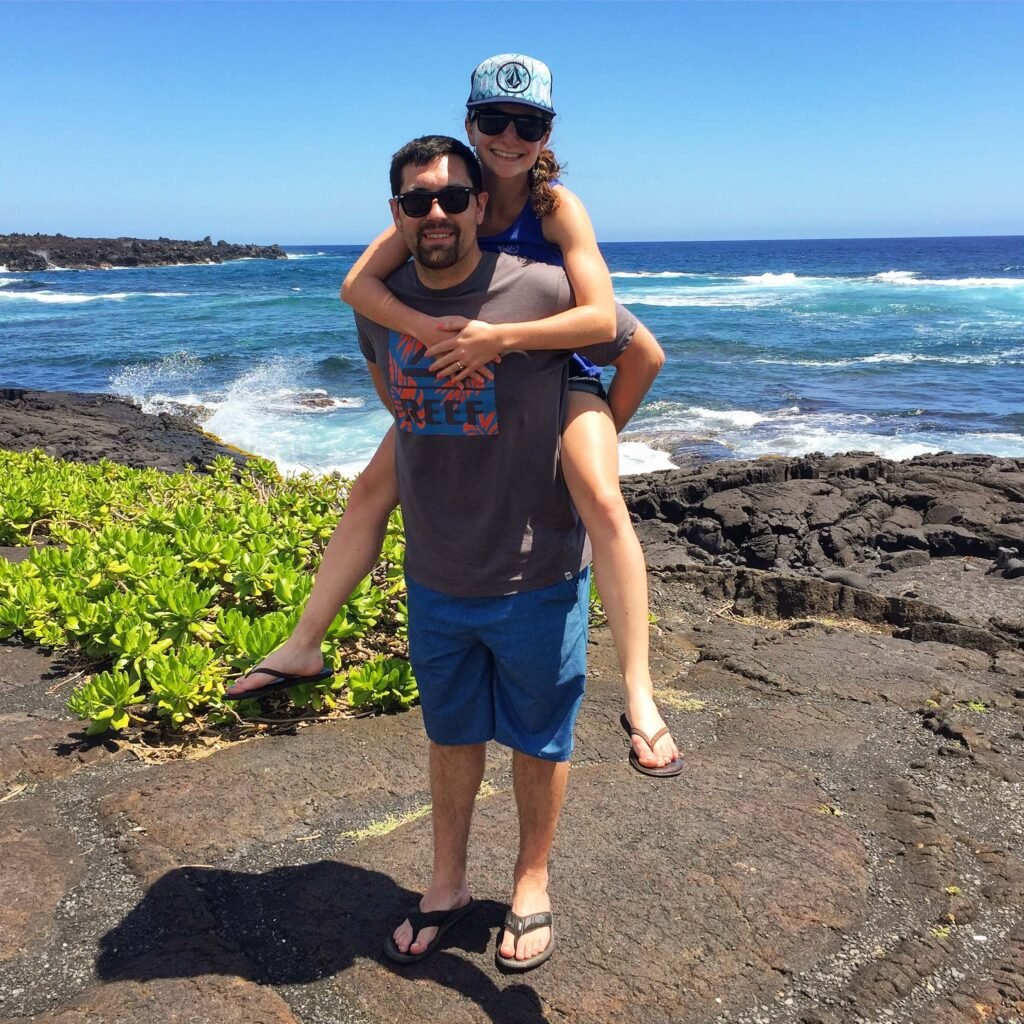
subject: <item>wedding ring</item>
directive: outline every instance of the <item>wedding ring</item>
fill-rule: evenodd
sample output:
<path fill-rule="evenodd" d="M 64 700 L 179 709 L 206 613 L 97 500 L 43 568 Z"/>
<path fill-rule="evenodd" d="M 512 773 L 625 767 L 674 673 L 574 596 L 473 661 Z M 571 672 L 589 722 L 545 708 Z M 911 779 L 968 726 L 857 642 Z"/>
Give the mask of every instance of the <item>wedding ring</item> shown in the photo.
<path fill-rule="evenodd" d="M 461 361 L 456 361 L 456 365 L 457 365 L 459 371 L 462 372 L 465 368 Z"/>

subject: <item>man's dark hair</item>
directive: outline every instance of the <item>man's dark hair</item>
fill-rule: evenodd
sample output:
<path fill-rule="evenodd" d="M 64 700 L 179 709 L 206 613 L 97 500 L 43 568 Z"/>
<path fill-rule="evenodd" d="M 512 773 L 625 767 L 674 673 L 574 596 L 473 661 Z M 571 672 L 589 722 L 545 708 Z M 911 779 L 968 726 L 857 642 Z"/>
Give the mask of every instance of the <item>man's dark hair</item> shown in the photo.
<path fill-rule="evenodd" d="M 396 196 L 401 193 L 402 172 L 407 165 L 412 164 L 418 167 L 426 166 L 441 157 L 454 155 L 460 158 L 465 165 L 474 189 L 478 191 L 482 190 L 482 176 L 479 162 L 470 148 L 455 138 L 441 135 L 429 135 L 412 140 L 395 153 L 392 159 L 390 171 L 390 180 L 392 195 Z"/>

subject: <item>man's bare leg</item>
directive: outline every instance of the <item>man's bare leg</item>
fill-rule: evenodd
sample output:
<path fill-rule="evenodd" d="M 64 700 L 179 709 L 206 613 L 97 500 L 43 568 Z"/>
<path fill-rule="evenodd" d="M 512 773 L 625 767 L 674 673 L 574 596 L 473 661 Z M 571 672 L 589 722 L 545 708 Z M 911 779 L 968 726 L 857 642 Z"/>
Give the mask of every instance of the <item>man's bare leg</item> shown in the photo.
<path fill-rule="evenodd" d="M 520 917 L 551 910 L 547 891 L 549 858 L 564 797 L 569 770 L 569 762 L 556 762 L 539 759 L 515 750 L 513 760 L 513 781 L 520 826 L 519 853 L 515 869 L 511 910 Z M 499 953 L 507 959 L 524 960 L 542 952 L 550 942 L 550 929 L 545 927 L 525 933 L 516 944 L 511 934 L 504 931 Z"/>
<path fill-rule="evenodd" d="M 484 772 L 486 744 L 441 745 L 430 742 L 430 778 L 432 803 L 433 869 L 430 886 L 424 893 L 419 907 L 423 912 L 453 909 L 464 905 L 471 899 L 466 874 L 467 847 L 473 808 Z M 438 931 L 433 927 L 423 928 L 414 939 L 411 925 L 406 919 L 392 935 L 399 952 L 416 954 L 425 950 Z"/>

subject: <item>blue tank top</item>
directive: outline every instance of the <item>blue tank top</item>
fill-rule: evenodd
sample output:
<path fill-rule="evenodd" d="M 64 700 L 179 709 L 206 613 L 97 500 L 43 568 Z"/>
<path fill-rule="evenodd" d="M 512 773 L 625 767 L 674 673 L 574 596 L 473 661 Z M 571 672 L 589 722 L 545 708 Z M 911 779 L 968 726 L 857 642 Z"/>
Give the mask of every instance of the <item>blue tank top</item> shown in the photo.
<path fill-rule="evenodd" d="M 531 203 L 528 199 L 515 221 L 506 229 L 498 234 L 478 237 L 478 242 L 482 250 L 488 251 L 503 252 L 552 265 L 563 266 L 563 258 L 560 249 L 544 237 L 541 220 L 534 210 Z"/>
<path fill-rule="evenodd" d="M 478 236 L 479 247 L 486 251 L 503 252 L 535 261 L 562 267 L 564 263 L 560 249 L 544 237 L 541 220 L 528 199 L 515 221 L 505 231 L 489 236 Z M 602 369 L 578 354 L 573 352 L 569 376 L 583 376 L 600 379 Z"/>

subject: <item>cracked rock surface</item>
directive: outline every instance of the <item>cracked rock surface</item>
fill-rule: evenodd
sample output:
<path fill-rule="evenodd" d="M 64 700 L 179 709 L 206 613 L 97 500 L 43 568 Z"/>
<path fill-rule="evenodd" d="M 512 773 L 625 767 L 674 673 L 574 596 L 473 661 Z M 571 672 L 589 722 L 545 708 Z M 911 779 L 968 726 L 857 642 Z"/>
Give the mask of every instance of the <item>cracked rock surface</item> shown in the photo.
<path fill-rule="evenodd" d="M 469 866 L 478 907 L 429 960 L 401 969 L 382 958 L 381 943 L 427 880 L 430 857 L 426 756 L 419 713 L 323 723 L 226 747 L 198 760 L 142 762 L 116 743 L 89 745 L 62 710 L 62 666 L 35 651 L 0 645 L 1 1022 L 392 1022 L 739 1024 L 1024 1023 L 1024 582 L 1001 549 L 1024 547 L 1024 466 L 1020 461 L 943 455 L 899 463 L 853 455 L 721 464 L 638 479 L 625 487 L 651 562 L 652 656 L 660 705 L 688 762 L 681 779 L 651 780 L 631 771 L 617 718 L 622 706 L 614 647 L 606 628 L 592 633 L 589 681 L 553 863 L 551 890 L 558 947 L 547 965 L 522 977 L 499 974 L 492 955 L 510 889 L 516 820 L 507 752 L 493 749 L 475 815 Z"/>

